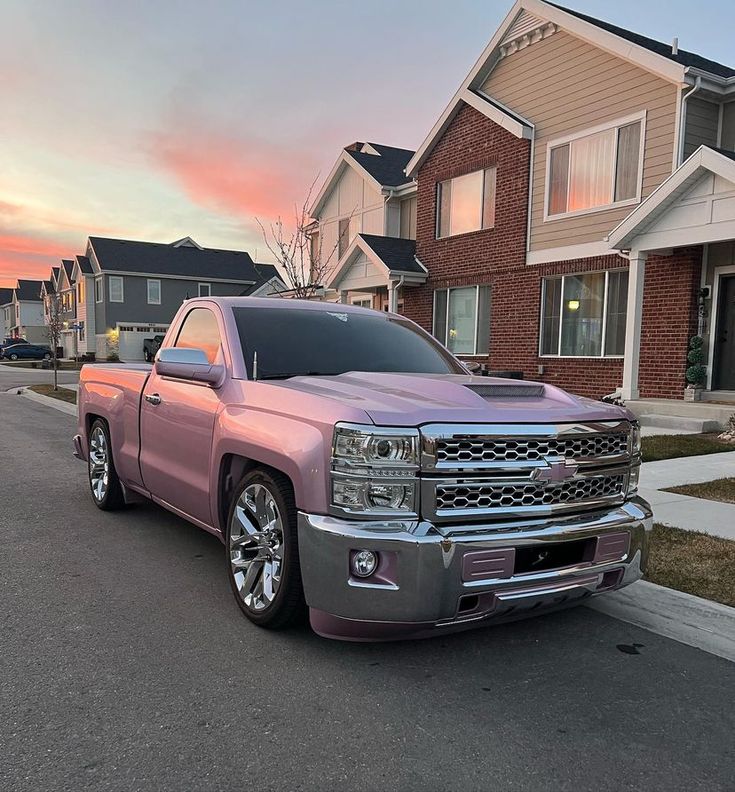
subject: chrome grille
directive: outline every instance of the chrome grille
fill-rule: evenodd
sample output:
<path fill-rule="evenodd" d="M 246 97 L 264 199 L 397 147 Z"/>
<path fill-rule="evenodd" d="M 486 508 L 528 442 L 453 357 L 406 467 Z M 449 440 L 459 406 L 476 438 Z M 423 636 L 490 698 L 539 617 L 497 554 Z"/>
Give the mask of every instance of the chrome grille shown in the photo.
<path fill-rule="evenodd" d="M 499 483 L 479 482 L 439 483 L 436 488 L 436 507 L 437 513 L 449 510 L 487 510 L 541 507 L 551 507 L 567 504 L 577 504 L 584 507 L 585 502 L 624 496 L 626 476 L 622 474 L 613 475 L 591 476 L 577 478 L 552 486 L 534 482 L 524 483 Z"/>
<path fill-rule="evenodd" d="M 443 438 L 436 441 L 436 462 L 451 463 L 537 461 L 550 457 L 559 457 L 577 459 L 622 456 L 628 453 L 628 433 L 612 433 L 579 435 L 567 437 L 517 438 L 495 438 L 472 436 Z"/>

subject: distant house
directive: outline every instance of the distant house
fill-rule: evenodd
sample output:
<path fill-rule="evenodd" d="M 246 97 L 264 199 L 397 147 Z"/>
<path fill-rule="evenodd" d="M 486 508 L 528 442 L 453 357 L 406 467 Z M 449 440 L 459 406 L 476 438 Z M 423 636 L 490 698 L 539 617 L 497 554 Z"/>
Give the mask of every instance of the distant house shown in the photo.
<path fill-rule="evenodd" d="M 47 343 L 48 339 L 47 331 L 44 319 L 44 309 L 41 292 L 44 281 L 19 279 L 13 293 L 10 309 L 10 325 L 6 334 L 13 337 L 22 337 L 33 343 Z"/>
<path fill-rule="evenodd" d="M 428 274 L 415 255 L 416 221 L 416 182 L 405 175 L 404 169 L 415 152 L 380 144 L 356 142 L 344 148 L 308 212 L 314 220 L 311 233 L 312 260 L 320 262 L 318 268 L 323 275 L 327 298 L 380 309 L 398 308 L 399 287 L 424 283 Z"/>
<path fill-rule="evenodd" d="M 84 255 L 75 258 L 71 266 L 69 280 L 73 292 L 74 312 L 70 326 L 76 334 L 78 354 L 94 353 L 99 360 L 117 353 L 122 361 L 143 360 L 143 340 L 151 335 L 165 332 L 176 311 L 184 300 L 195 297 L 241 295 L 263 296 L 285 290 L 285 286 L 274 265 L 256 264 L 247 252 L 204 248 L 188 237 L 169 244 L 90 237 Z M 66 286 L 66 267 L 60 274 L 62 287 Z"/>
<path fill-rule="evenodd" d="M 13 288 L 0 288 L 0 342 L 5 338 L 10 336 L 10 329 L 12 325 L 11 318 L 14 316 L 13 311 Z"/>

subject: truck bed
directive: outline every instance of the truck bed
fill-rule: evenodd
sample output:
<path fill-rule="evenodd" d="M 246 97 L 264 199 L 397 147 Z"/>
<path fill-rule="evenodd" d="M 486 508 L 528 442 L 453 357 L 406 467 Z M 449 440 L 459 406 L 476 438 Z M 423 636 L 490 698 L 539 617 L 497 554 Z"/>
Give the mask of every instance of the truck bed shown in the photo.
<path fill-rule="evenodd" d="M 78 400 L 79 426 L 83 448 L 86 452 L 88 431 L 95 418 L 99 416 L 107 421 L 113 445 L 116 450 L 115 461 L 120 477 L 139 486 L 143 485 L 138 459 L 140 443 L 139 419 L 141 396 L 152 369 L 151 364 L 89 364 L 82 367 Z"/>

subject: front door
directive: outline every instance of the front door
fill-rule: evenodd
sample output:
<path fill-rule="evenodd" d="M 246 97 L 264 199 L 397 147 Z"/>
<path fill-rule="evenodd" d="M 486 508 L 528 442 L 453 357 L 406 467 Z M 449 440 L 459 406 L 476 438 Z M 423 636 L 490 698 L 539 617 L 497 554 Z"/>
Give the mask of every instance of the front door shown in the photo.
<path fill-rule="evenodd" d="M 215 419 L 221 403 L 218 391 L 200 383 L 158 376 L 155 366 L 146 385 L 141 406 L 140 427 L 141 436 L 140 465 L 144 485 L 154 496 L 174 506 L 189 516 L 211 526 L 213 522 L 210 506 L 210 467 Z M 211 364 L 221 355 L 221 336 L 217 320 L 213 312 L 207 308 L 195 307 L 185 317 L 173 346 L 204 349 Z"/>
<path fill-rule="evenodd" d="M 735 275 L 721 277 L 719 288 L 719 294 L 717 316 L 717 325 L 715 335 L 715 349 L 713 375 L 713 388 L 721 390 L 735 390 Z"/>

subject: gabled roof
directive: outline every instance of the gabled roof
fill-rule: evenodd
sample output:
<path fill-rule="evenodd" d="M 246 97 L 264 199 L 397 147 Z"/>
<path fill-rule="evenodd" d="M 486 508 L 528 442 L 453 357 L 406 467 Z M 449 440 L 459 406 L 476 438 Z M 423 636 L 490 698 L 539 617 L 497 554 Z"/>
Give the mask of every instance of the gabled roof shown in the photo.
<path fill-rule="evenodd" d="M 71 284 L 72 279 L 72 275 L 74 264 L 74 260 L 62 260 L 62 265 L 68 279 Z"/>
<path fill-rule="evenodd" d="M 677 63 L 711 73 L 725 78 L 735 76 L 735 69 L 703 57 L 695 53 L 680 49 L 674 55 L 671 43 L 667 44 L 574 10 L 548 1 L 549 5 L 594 25 Z"/>
<path fill-rule="evenodd" d="M 611 232 L 607 238 L 611 249 L 625 250 L 633 248 L 645 240 L 643 236 L 651 227 L 679 198 L 683 196 L 708 172 L 712 173 L 735 184 L 735 153 L 705 146 L 701 146 L 640 204 Z M 674 244 L 676 234 L 669 232 L 670 246 L 679 246 L 683 244 L 699 244 L 703 241 L 713 241 L 692 239 L 688 242 L 680 242 Z M 728 210 L 723 207 L 717 220 L 721 223 L 730 219 L 727 215 Z M 677 230 L 679 236 L 686 236 L 690 227 L 683 223 Z M 732 233 L 728 232 L 727 239 L 732 238 Z"/>
<path fill-rule="evenodd" d="M 416 240 L 365 234 L 359 234 L 360 238 L 366 243 L 383 262 L 390 271 L 404 273 L 416 273 L 424 276 L 428 271 L 416 258 Z"/>
<path fill-rule="evenodd" d="M 60 272 L 60 268 L 58 267 L 52 267 L 51 270 L 51 279 L 57 283 L 58 279 Z"/>
<path fill-rule="evenodd" d="M 378 153 L 369 153 L 364 150 L 360 151 L 345 149 L 348 155 L 362 166 L 373 178 L 379 184 L 383 187 L 397 187 L 412 181 L 405 175 L 405 168 L 415 152 L 411 150 L 399 148 L 369 142 L 364 148 L 368 147 Z"/>
<path fill-rule="evenodd" d="M 202 280 L 221 280 L 242 283 L 261 282 L 263 279 L 248 252 L 201 248 L 192 246 L 90 237 L 89 242 L 102 272 L 120 272 L 190 278 L 198 278 Z"/>
<path fill-rule="evenodd" d="M 530 136 L 524 127 L 532 128 L 532 121 L 521 118 L 510 108 L 503 106 L 493 97 L 481 94 L 479 90 L 501 58 L 513 51 L 518 42 L 530 41 L 550 35 L 559 28 L 601 49 L 680 86 L 694 81 L 693 76 L 685 74 L 687 69 L 696 69 L 713 74 L 715 79 L 726 79 L 735 76 L 735 70 L 682 49 L 674 56 L 671 46 L 544 0 L 517 0 L 406 168 L 408 174 L 414 176 L 462 105 L 470 105 L 519 137 Z"/>
<path fill-rule="evenodd" d="M 0 306 L 5 305 L 13 301 L 12 300 L 14 289 L 4 287 L 0 289 Z"/>
<path fill-rule="evenodd" d="M 80 271 L 85 275 L 89 275 L 93 274 L 93 270 L 90 260 L 85 256 L 77 255 L 75 258 Z"/>
<path fill-rule="evenodd" d="M 406 175 L 405 170 L 407 164 L 414 154 L 411 150 L 393 147 L 375 143 L 356 142 L 343 148 L 333 167 L 308 210 L 311 217 L 317 217 L 334 186 L 345 167 L 352 167 L 364 178 L 371 182 L 379 190 L 410 186 L 413 180 Z"/>
<path fill-rule="evenodd" d="M 40 280 L 32 280 L 18 279 L 18 286 L 15 290 L 16 297 L 20 301 L 41 301 L 41 288 L 44 282 Z"/>
<path fill-rule="evenodd" d="M 362 253 L 381 271 L 385 273 L 386 279 L 396 280 L 402 278 L 413 283 L 424 283 L 428 274 L 426 269 L 415 256 L 416 244 L 414 240 L 365 234 L 357 234 L 355 238 L 343 256 L 337 269 L 331 276 L 327 285 L 330 288 L 335 288 L 354 264 L 358 256 Z"/>

